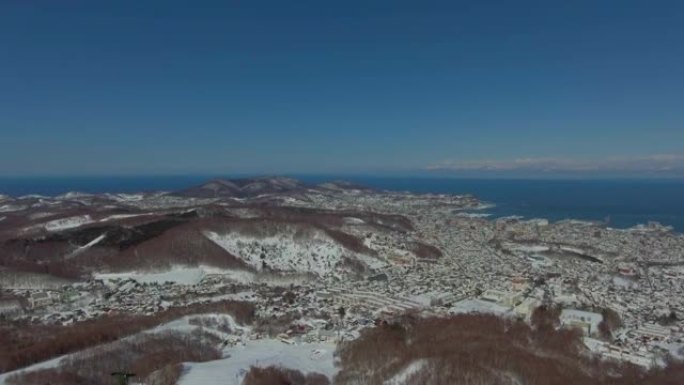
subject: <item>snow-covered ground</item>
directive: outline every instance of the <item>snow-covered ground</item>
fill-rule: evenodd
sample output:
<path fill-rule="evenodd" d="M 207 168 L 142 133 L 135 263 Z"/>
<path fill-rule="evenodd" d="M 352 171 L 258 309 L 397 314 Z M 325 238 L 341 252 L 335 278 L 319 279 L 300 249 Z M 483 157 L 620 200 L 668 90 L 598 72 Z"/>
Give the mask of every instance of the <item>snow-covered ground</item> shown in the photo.
<path fill-rule="evenodd" d="M 155 215 L 151 213 L 143 213 L 141 214 L 119 214 L 111 215 L 107 217 L 105 217 L 99 220 L 99 222 L 104 222 L 113 220 L 124 219 L 142 216 L 149 215 Z"/>
<path fill-rule="evenodd" d="M 545 256 L 541 254 L 533 254 L 528 256 L 528 260 L 532 263 L 532 267 L 539 269 L 538 268 L 546 267 L 554 265 L 553 264 L 552 260 Z"/>
<path fill-rule="evenodd" d="M 305 236 L 297 239 L 294 233 L 284 232 L 276 236 L 255 237 L 238 233 L 219 234 L 214 232 L 205 232 L 205 236 L 230 253 L 243 261 L 257 270 L 262 270 L 265 263 L 269 268 L 282 271 L 311 272 L 321 276 L 331 272 L 344 256 L 355 257 L 367 262 L 365 258 L 361 259 L 358 254 L 346 249 L 321 231 L 313 231 Z"/>
<path fill-rule="evenodd" d="M 246 291 L 240 292 L 233 294 L 213 295 L 213 296 L 201 298 L 204 300 L 210 302 L 215 302 L 231 300 L 236 301 L 255 302 L 257 299 L 257 295 L 254 291 Z"/>
<path fill-rule="evenodd" d="M 547 246 L 541 245 L 530 245 L 512 244 L 508 244 L 505 246 L 509 247 L 509 249 L 523 252 L 532 253 L 538 253 L 548 251 L 551 249 Z"/>
<path fill-rule="evenodd" d="M 567 251 L 578 254 L 585 254 L 585 250 L 579 248 L 567 246 L 561 246 L 560 249 L 564 251 Z"/>
<path fill-rule="evenodd" d="M 207 321 L 210 323 L 203 323 L 201 327 L 203 331 L 212 334 L 220 339 L 224 341 L 231 340 L 235 342 L 247 342 L 247 337 L 251 330 L 250 327 L 241 325 L 236 322 L 233 317 L 227 314 L 213 313 L 205 313 L 185 316 L 176 320 L 166 323 L 144 332 L 146 333 L 159 333 L 168 331 L 185 332 L 190 333 L 201 326 L 191 323 L 191 320 L 200 320 Z M 221 325 L 224 330 L 218 330 L 212 325 Z"/>
<path fill-rule="evenodd" d="M 205 314 L 188 315 L 178 319 L 121 339 L 120 341 L 133 339 L 142 334 L 149 333 L 160 333 L 169 331 L 184 332 L 190 333 L 201 326 L 190 324 L 190 319 L 201 319 L 214 321 L 214 324 L 219 324 L 223 326 L 228 326 L 230 332 L 220 331 L 206 326 L 202 326 L 202 330 L 215 335 L 223 340 L 228 340 L 232 339 L 236 342 L 243 338 L 250 332 L 250 328 L 239 324 L 228 314 L 205 313 Z M 30 366 L 5 373 L 0 374 L 0 385 L 5 385 L 8 377 L 19 373 L 58 367 L 61 361 L 68 357 L 72 357 L 92 349 L 92 347 L 84 350 L 64 355 L 45 361 Z"/>
<path fill-rule="evenodd" d="M 0 207 L 0 212 L 9 212 L 20 211 L 25 209 L 29 206 L 17 204 L 14 205 L 10 204 L 6 204 L 1 206 Z"/>
<path fill-rule="evenodd" d="M 369 256 L 364 254 L 358 253 L 355 257 L 372 269 L 379 269 L 383 268 L 387 266 L 387 262 L 385 262 L 375 257 Z M 407 258 L 413 255 L 408 252 L 403 250 L 399 250 L 396 254 L 402 255 Z"/>
<path fill-rule="evenodd" d="M 97 237 L 85 245 L 79 247 L 70 254 L 69 257 L 71 257 L 75 256 L 84 251 L 97 244 L 106 238 L 106 234 L 101 234 L 101 235 Z"/>
<path fill-rule="evenodd" d="M 173 282 L 179 284 L 190 285 L 194 285 L 198 283 L 208 275 L 223 275 L 225 278 L 242 283 L 254 282 L 255 276 L 251 271 L 223 269 L 202 265 L 194 267 L 179 265 L 174 265 L 170 269 L 162 271 L 138 271 L 111 273 L 95 273 L 92 278 L 108 281 L 117 279 L 122 280 L 131 279 L 143 283 L 158 283 Z"/>
<path fill-rule="evenodd" d="M 43 211 L 45 212 L 41 212 L 33 213 L 27 216 L 30 220 L 35 220 L 49 217 L 55 215 L 55 213 L 53 212 L 47 211 Z"/>
<path fill-rule="evenodd" d="M 637 281 L 618 276 L 613 276 L 611 279 L 613 283 L 617 286 L 624 288 L 631 289 L 636 289 L 639 287 L 639 283 Z"/>
<path fill-rule="evenodd" d="M 449 314 L 457 314 L 478 313 L 502 315 L 511 313 L 511 308 L 494 303 L 478 299 L 467 299 L 456 303 L 449 309 Z"/>
<path fill-rule="evenodd" d="M 455 215 L 459 217 L 474 218 L 486 218 L 491 216 L 493 214 L 487 213 L 478 213 L 460 212 L 462 213 L 458 213 Z"/>
<path fill-rule="evenodd" d="M 55 199 L 75 199 L 79 198 L 90 197 L 94 195 L 92 194 L 74 191 L 72 191 L 61 195 L 55 196 Z"/>
<path fill-rule="evenodd" d="M 131 202 L 140 201 L 144 199 L 146 195 L 142 194 L 130 194 L 121 193 L 117 194 L 105 194 L 107 197 L 118 202 Z"/>
<path fill-rule="evenodd" d="M 422 370 L 427 365 L 428 361 L 425 359 L 420 359 L 412 362 L 384 383 L 386 385 L 401 385 L 405 384 L 408 379 Z"/>
<path fill-rule="evenodd" d="M 275 339 L 251 340 L 244 346 L 229 347 L 223 351 L 227 358 L 203 363 L 187 363 L 185 367 L 185 373 L 179 381 L 179 385 L 239 385 L 251 366 L 265 367 L 272 366 L 281 366 L 291 369 L 299 370 L 304 373 L 317 372 L 325 375 L 332 379 L 337 371 L 334 365 L 333 354 L 336 347 L 333 343 L 307 344 L 287 344 Z"/>
<path fill-rule="evenodd" d="M 345 223 L 351 225 L 360 225 L 365 224 L 365 221 L 359 218 L 353 217 L 345 217 L 344 220 Z"/>
<path fill-rule="evenodd" d="M 66 285 L 71 285 L 73 281 L 45 274 L 37 273 L 25 272 L 10 270 L 0 270 L 0 286 L 6 289 L 19 290 L 56 290 L 61 288 Z"/>
<path fill-rule="evenodd" d="M 48 231 L 57 231 L 69 229 L 78 227 L 87 224 L 94 222 L 90 216 L 91 215 L 85 215 L 81 216 L 77 216 L 57 219 L 52 221 L 46 222 L 43 227 Z"/>
<path fill-rule="evenodd" d="M 213 268 L 208 268 L 204 267 L 205 271 L 209 274 L 218 274 L 223 276 L 228 279 L 236 282 L 245 284 L 253 282 L 255 279 L 255 274 L 249 271 L 241 270 L 231 270 L 229 269 L 225 270 Z"/>
<path fill-rule="evenodd" d="M 19 373 L 51 368 L 57 367 L 62 359 L 71 355 L 64 355 L 36 364 L 32 365 L 28 367 L 0 374 L 0 385 L 5 385 L 7 378 L 11 376 Z"/>
<path fill-rule="evenodd" d="M 91 247 L 105 239 L 106 235 L 107 234 L 101 234 L 101 235 L 97 237 L 85 245 L 80 248 L 87 248 Z"/>
<path fill-rule="evenodd" d="M 122 280 L 131 279 L 143 283 L 159 283 L 172 282 L 187 285 L 193 285 L 198 283 L 206 276 L 206 272 L 201 268 L 179 267 L 175 267 L 170 270 L 163 272 L 127 272 L 117 273 L 97 274 L 93 275 L 95 279 L 106 280 L 114 280 L 118 279 Z"/>

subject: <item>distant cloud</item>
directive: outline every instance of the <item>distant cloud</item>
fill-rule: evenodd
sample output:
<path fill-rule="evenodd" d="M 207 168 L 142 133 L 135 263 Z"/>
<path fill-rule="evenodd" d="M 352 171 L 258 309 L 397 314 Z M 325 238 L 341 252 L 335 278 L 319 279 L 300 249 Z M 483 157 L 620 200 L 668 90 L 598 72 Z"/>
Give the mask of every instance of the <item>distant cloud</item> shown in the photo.
<path fill-rule="evenodd" d="M 552 173 L 633 173 L 656 174 L 684 174 L 684 154 L 659 154 L 655 155 L 626 157 L 613 157 L 597 159 L 539 157 L 522 158 L 507 160 L 447 160 L 427 166 L 426 169 L 432 171 L 497 172 L 529 172 Z"/>

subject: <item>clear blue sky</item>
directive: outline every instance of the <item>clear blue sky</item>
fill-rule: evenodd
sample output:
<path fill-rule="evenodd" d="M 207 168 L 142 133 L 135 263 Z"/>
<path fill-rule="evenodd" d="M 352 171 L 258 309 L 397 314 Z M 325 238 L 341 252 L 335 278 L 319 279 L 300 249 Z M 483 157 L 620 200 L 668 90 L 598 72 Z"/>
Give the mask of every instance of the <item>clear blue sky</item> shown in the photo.
<path fill-rule="evenodd" d="M 680 1 L 412 1 L 170 1 L 48 1 L 4 0 L 0 5 L 0 175 L 96 174 L 413 172 L 427 168 L 452 170 L 542 167 L 624 169 L 681 168 L 684 146 L 684 2 Z"/>

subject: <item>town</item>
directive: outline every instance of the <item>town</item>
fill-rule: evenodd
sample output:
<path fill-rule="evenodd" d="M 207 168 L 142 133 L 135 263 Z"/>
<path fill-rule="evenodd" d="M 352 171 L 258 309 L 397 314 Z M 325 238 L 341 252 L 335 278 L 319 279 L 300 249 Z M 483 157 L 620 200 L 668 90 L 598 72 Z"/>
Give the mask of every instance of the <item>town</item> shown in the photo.
<path fill-rule="evenodd" d="M 270 277 L 256 276 L 247 279 L 215 269 L 197 270 L 190 280 L 164 273 L 116 274 L 98 274 L 83 282 L 38 289 L 4 282 L 0 302 L 0 318 L 7 320 L 24 320 L 34 323 L 67 325 L 116 313 L 151 314 L 173 307 L 230 299 L 251 302 L 262 325 L 224 342 L 236 345 L 251 340 L 275 338 L 285 344 L 330 343 L 356 339 L 361 331 L 407 313 L 442 316 L 465 313 L 484 313 L 530 321 L 539 307 L 559 309 L 559 327 L 580 328 L 588 353 L 609 360 L 628 362 L 646 368 L 661 365 L 669 358 L 684 359 L 684 236 L 656 223 L 625 229 L 612 229 L 600 223 L 566 220 L 552 223 L 544 219 L 501 218 L 489 219 L 484 213 L 489 206 L 470 196 L 378 192 L 372 193 L 354 189 L 333 194 L 307 193 L 305 199 L 286 198 L 277 205 L 343 212 L 370 212 L 408 217 L 414 228 L 404 232 L 369 232 L 360 218 L 347 217 L 344 229 L 378 252 L 378 259 L 362 274 L 343 274 L 333 269 L 314 274 L 272 273 Z M 174 198 L 172 206 L 165 199 L 165 210 L 171 206 L 186 208 L 215 202 L 210 199 L 199 201 Z M 407 252 L 411 243 L 431 244 L 440 254 Z M 148 209 L 163 198 L 155 195 L 148 200 L 135 200 L 130 203 Z"/>

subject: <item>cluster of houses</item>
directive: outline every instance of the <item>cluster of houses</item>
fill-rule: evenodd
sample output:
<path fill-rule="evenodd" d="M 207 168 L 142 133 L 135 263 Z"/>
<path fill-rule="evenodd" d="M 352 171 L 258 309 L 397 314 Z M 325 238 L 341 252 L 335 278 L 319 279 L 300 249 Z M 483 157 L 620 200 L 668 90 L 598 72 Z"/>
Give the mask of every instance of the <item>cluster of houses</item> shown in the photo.
<path fill-rule="evenodd" d="M 587 345 L 593 347 L 592 340 L 600 340 L 607 349 L 596 352 L 608 358 L 620 358 L 646 367 L 668 355 L 684 359 L 684 235 L 675 233 L 668 227 L 653 223 L 628 229 L 614 229 L 603 223 L 567 220 L 552 223 L 545 219 L 499 218 L 491 221 L 483 214 L 472 209 L 482 204 L 455 197 L 429 196 L 405 194 L 386 199 L 376 195 L 355 196 L 345 200 L 338 197 L 333 202 L 325 198 L 313 202 L 321 207 L 333 205 L 337 208 L 389 212 L 410 218 L 416 230 L 406 236 L 437 246 L 445 255 L 436 262 L 389 266 L 381 272 L 390 279 L 337 285 L 348 291 L 372 292 L 388 298 L 430 298 L 428 308 L 447 304 L 450 313 L 479 311 L 527 318 L 538 305 L 543 304 L 563 307 L 561 325 L 581 328 L 588 339 Z M 622 320 L 622 327 L 613 333 L 612 340 L 601 341 L 598 325 L 601 321 L 601 314 L 586 310 L 603 308 L 616 312 Z M 648 334 L 648 330 L 660 332 Z"/>
<path fill-rule="evenodd" d="M 360 223 L 353 222 L 345 229 L 377 248 L 395 249 L 410 242 L 420 242 L 436 246 L 445 254 L 441 258 L 423 259 L 399 252 L 383 267 L 371 272 L 361 279 L 344 279 L 329 277 L 283 290 L 263 283 L 238 283 L 219 275 L 209 275 L 197 284 L 143 283 L 125 279 L 82 283 L 51 291 L 7 291 L 0 299 L 0 317 L 32 319 L 37 322 L 66 324 L 103 315 L 113 311 L 151 314 L 169 307 L 229 297 L 237 292 L 249 292 L 261 318 L 283 321 L 282 327 L 275 325 L 249 337 L 262 339 L 273 330 L 284 343 L 355 338 L 361 330 L 393 316 L 407 312 L 423 312 L 441 315 L 481 312 L 529 320 L 539 305 L 561 306 L 560 326 L 581 329 L 588 349 L 601 357 L 626 361 L 646 367 L 660 363 L 667 354 L 684 359 L 684 237 L 656 224 L 625 230 L 612 229 L 600 224 L 577 221 L 526 220 L 511 217 L 489 220 L 478 214 L 459 215 L 485 206 L 470 196 L 346 193 L 333 196 L 313 195 L 305 205 L 329 209 L 372 211 L 403 215 L 412 221 L 414 229 L 402 235 L 393 232 L 366 234 L 369 230 Z M 602 313 L 593 309 L 609 309 L 619 315 L 622 325 L 608 338 L 601 333 Z"/>

